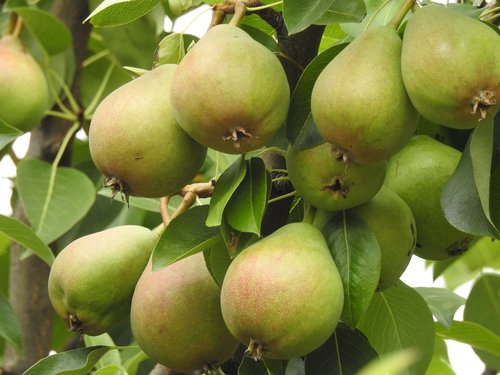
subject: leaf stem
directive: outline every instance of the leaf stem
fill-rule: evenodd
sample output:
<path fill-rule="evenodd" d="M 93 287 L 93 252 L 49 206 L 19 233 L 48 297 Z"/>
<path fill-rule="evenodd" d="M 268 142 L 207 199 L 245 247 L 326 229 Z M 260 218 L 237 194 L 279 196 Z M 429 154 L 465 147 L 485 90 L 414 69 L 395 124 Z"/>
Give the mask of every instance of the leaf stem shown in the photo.
<path fill-rule="evenodd" d="M 51 74 L 61 86 L 67 98 L 73 113 L 77 114 L 81 111 L 80 107 L 76 101 L 69 87 L 59 75 L 57 72 L 52 69 L 49 70 Z"/>
<path fill-rule="evenodd" d="M 7 151 L 8 156 L 9 156 L 16 167 L 19 162 L 20 161 L 19 159 L 15 153 L 12 147 L 12 145 L 11 144 Z"/>
<path fill-rule="evenodd" d="M 114 68 L 114 64 L 110 64 L 97 91 L 96 92 L 91 102 L 88 106 L 84 111 L 84 116 L 88 116 L 92 114 L 97 106 L 107 85 L 109 81 Z"/>
<path fill-rule="evenodd" d="M 283 0 L 272 3 L 260 6 L 252 7 L 247 7 L 247 11 L 258 11 L 266 9 L 271 8 L 278 5 L 283 4 Z"/>
<path fill-rule="evenodd" d="M 291 179 L 287 176 L 280 176 L 282 177 L 277 177 L 272 179 L 272 182 L 284 181 L 288 181 Z"/>
<path fill-rule="evenodd" d="M 415 0 L 405 0 L 404 4 L 402 6 L 396 14 L 391 20 L 388 25 L 396 29 L 398 28 L 405 17 L 407 13 L 408 13 L 415 3 Z"/>
<path fill-rule="evenodd" d="M 495 15 L 485 19 L 482 21 L 488 22 L 492 22 L 492 21 L 497 19 L 500 18 L 500 13 L 499 13 Z"/>
<path fill-rule="evenodd" d="M 298 193 L 295 191 L 270 199 L 268 202 L 268 204 L 273 203 L 280 200 L 295 196 Z"/>
<path fill-rule="evenodd" d="M 78 122 L 74 122 L 71 128 L 69 129 L 62 142 L 52 164 L 53 172 L 55 178 L 55 170 L 57 167 L 70 141 L 74 135 L 79 129 L 82 125 Z M 52 179 L 52 174 L 51 177 Z"/>
<path fill-rule="evenodd" d="M 99 60 L 110 55 L 110 51 L 107 49 L 105 49 L 89 57 L 82 62 L 82 67 L 86 67 Z"/>
<path fill-rule="evenodd" d="M 77 117 L 76 115 L 72 113 L 60 112 L 59 111 L 47 110 L 45 114 L 47 116 L 51 116 L 62 119 L 74 122 L 77 121 Z"/>
<path fill-rule="evenodd" d="M 499 11 L 500 11 L 500 6 L 496 6 L 498 7 L 495 7 L 484 12 L 480 15 L 480 18 L 482 18 L 490 14 L 495 13 Z"/>

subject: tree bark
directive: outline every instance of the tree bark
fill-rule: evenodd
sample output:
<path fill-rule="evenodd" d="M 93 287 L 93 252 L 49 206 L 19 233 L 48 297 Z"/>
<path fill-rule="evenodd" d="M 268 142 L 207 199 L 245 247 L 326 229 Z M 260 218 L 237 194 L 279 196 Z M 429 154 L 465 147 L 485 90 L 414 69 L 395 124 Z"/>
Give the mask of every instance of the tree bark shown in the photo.
<path fill-rule="evenodd" d="M 22 247 L 14 243 L 10 250 L 9 293 L 9 300 L 22 326 L 24 351 L 22 355 L 18 354 L 12 347 L 6 346 L 5 356 L 4 373 L 13 375 L 22 373 L 31 365 L 48 354 L 51 348 L 52 334 L 52 321 L 53 311 L 48 298 L 47 286 L 49 267 L 36 256 L 31 256 L 25 260 L 21 260 Z M 76 67 L 75 76 L 72 87 L 73 94 L 78 101 L 80 87 L 81 65 L 85 55 L 90 26 L 86 24 L 82 25 L 82 21 L 88 14 L 87 1 L 77 1 L 55 0 L 52 11 L 54 15 L 63 21 L 72 33 Z M 52 162 L 57 152 L 60 144 L 70 125 L 64 120 L 52 118 L 45 118 L 40 126 L 32 131 L 27 157 Z M 17 202 L 13 216 L 26 222 L 21 203 Z M 67 157 L 62 160 L 63 165 L 68 163 Z"/>

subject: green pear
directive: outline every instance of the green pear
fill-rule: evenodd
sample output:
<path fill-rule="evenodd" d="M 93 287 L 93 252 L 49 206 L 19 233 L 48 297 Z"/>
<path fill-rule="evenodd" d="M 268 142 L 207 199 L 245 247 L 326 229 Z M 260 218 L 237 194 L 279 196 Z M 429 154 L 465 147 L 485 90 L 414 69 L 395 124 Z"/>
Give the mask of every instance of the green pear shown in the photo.
<path fill-rule="evenodd" d="M 284 123 L 288 111 L 290 96 L 287 78 L 279 61 L 275 55 L 240 29 L 232 25 L 222 24 L 210 29 L 207 33 L 185 56 L 174 75 L 171 88 L 171 102 L 174 115 L 182 128 L 198 142 L 217 151 L 233 154 L 241 154 L 264 146 Z"/>
<path fill-rule="evenodd" d="M 146 228 L 132 225 L 126 225 L 109 229 L 82 237 L 72 242 L 57 255 L 50 272 L 48 284 L 49 298 L 57 314 L 66 321 L 72 331 L 90 335 L 99 335 L 107 331 L 129 314 L 131 301 L 135 286 L 146 265 L 158 238 L 155 233 Z"/>
<path fill-rule="evenodd" d="M 43 72 L 39 65 L 25 49 L 19 39 L 13 36 L 5 36 L 0 39 L 0 119 L 9 125 L 25 132 L 33 129 L 40 122 L 44 115 L 49 103 L 49 93 L 47 83 Z"/>
<path fill-rule="evenodd" d="M 450 127 L 462 129 L 476 127 L 492 119 L 500 108 L 500 36 L 486 24 L 441 5 L 427 5 L 420 9 L 409 19 L 404 33 L 401 59 L 402 63 L 402 76 L 409 96 L 418 112 L 433 122 Z"/>
<path fill-rule="evenodd" d="M 177 65 L 163 65 L 116 89 L 100 103 L 93 116 L 89 133 L 89 145 L 92 158 L 96 166 L 107 178 L 106 185 L 112 187 L 114 191 L 124 192 L 125 196 L 161 197 L 173 194 L 192 180 L 200 169 L 206 154 L 206 148 L 198 144 L 181 129 L 172 115 L 169 103 L 169 86 Z"/>
<path fill-rule="evenodd" d="M 417 240 L 415 254 L 426 259 L 438 260 L 458 255 L 466 251 L 475 236 L 461 232 L 448 223 L 441 208 L 440 199 L 442 191 L 455 170 L 461 156 L 460 152 L 425 135 L 413 137 L 407 146 L 389 160 L 385 184 L 399 195 L 409 206 L 414 216 L 417 229 Z"/>
<path fill-rule="evenodd" d="M 292 223 L 282 227 L 267 237 L 253 244 L 238 254 L 229 267 L 223 282 L 221 294 L 221 304 L 224 321 L 232 334 L 248 347 L 249 355 L 255 358 L 288 359 L 302 356 L 312 351 L 325 342 L 335 329 L 342 311 L 344 298 L 342 281 L 322 233 L 313 225 L 305 223 Z"/>
<path fill-rule="evenodd" d="M 327 142 L 337 145 L 351 158 L 359 163 L 368 164 L 381 162 L 400 150 L 408 141 L 415 131 L 418 116 L 407 95 L 401 76 L 400 58 L 402 42 L 396 30 L 389 26 L 381 26 L 364 32 L 336 56 L 320 74 L 314 86 L 311 97 L 311 105 L 312 115 L 319 132 Z"/>
<path fill-rule="evenodd" d="M 379 245 L 381 252 L 381 273 L 377 290 L 383 290 L 392 286 L 400 277 L 407 267 L 415 248 L 416 242 L 416 225 L 415 220 L 411 211 L 407 204 L 395 193 L 384 185 L 379 192 L 369 201 L 362 205 L 352 209 L 368 226 L 375 236 Z"/>
<path fill-rule="evenodd" d="M 188 373 L 200 369 L 207 371 L 214 369 L 232 356 L 239 343 L 229 332 L 222 318 L 220 303 L 220 289 L 207 270 L 203 254 L 199 253 L 181 260 L 156 272 L 152 271 L 151 261 L 138 281 L 133 297 L 131 311 L 131 324 L 133 335 L 144 352 L 154 360 L 177 372 Z"/>
<path fill-rule="evenodd" d="M 383 183 L 386 171 L 386 161 L 377 164 L 367 165 L 359 164 L 353 161 L 344 161 L 342 154 L 337 152 L 337 147 L 326 142 L 316 147 L 302 150 L 295 150 L 291 145 L 288 149 L 286 159 L 289 178 L 299 195 L 314 206 L 329 211 L 339 211 L 360 205 L 371 199 L 380 189 Z"/>

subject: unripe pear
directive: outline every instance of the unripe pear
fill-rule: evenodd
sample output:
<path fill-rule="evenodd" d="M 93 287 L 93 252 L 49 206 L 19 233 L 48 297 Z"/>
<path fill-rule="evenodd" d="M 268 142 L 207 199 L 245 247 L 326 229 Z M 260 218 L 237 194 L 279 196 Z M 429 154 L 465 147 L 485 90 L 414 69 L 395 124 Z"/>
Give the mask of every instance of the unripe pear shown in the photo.
<path fill-rule="evenodd" d="M 174 115 L 182 128 L 198 142 L 217 151 L 234 154 L 244 153 L 264 146 L 284 123 L 288 111 L 290 96 L 287 78 L 279 61 L 274 54 L 250 37 L 246 32 L 232 25 L 222 24 L 210 29 L 207 33 L 185 56 L 174 75 L 171 88 L 171 102 Z"/>
<path fill-rule="evenodd" d="M 92 158 L 96 166 L 107 178 L 106 185 L 127 195 L 149 197 L 161 197 L 173 194 L 192 180 L 200 169 L 206 154 L 206 148 L 195 142 L 177 124 L 170 110 L 169 91 L 171 79 L 177 65 L 162 65 L 122 86 L 110 94 L 100 103 L 93 116 L 89 133 L 89 145 Z"/>
<path fill-rule="evenodd" d="M 467 250 L 474 237 L 458 230 L 448 223 L 441 208 L 440 199 L 442 191 L 455 170 L 461 157 L 460 152 L 425 135 L 415 137 L 398 153 L 389 160 L 385 184 L 399 195 L 409 206 L 414 216 L 417 229 L 417 240 L 415 254 L 425 259 L 438 260 L 459 255 Z"/>
<path fill-rule="evenodd" d="M 46 80 L 43 72 L 39 65 L 25 49 L 18 38 L 13 36 L 5 36 L 0 39 L 0 119 L 4 121 L 9 125 L 25 132 L 33 129 L 42 119 L 48 106 L 49 97 L 49 93 Z"/>
<path fill-rule="evenodd" d="M 238 342 L 229 332 L 222 318 L 220 304 L 220 290 L 208 272 L 202 253 L 197 253 L 153 273 L 151 261 L 147 266 L 138 282 L 134 293 L 131 310 L 131 326 L 133 334 L 139 345 L 146 354 L 156 361 L 177 372 L 188 373 L 198 369 L 212 370 L 230 358 L 237 348 Z"/>
<path fill-rule="evenodd" d="M 430 120 L 439 124 L 458 129 L 474 128 L 494 118 L 500 107 L 500 36 L 486 24 L 441 5 L 427 5 L 417 11 L 409 20 L 405 29 L 401 59 L 402 63 L 402 76 L 409 96 L 417 111 Z"/>
<path fill-rule="evenodd" d="M 296 150 L 290 145 L 286 156 L 288 175 L 297 193 L 314 206 L 329 211 L 337 211 L 354 207 L 363 204 L 372 198 L 380 189 L 383 183 L 386 171 L 386 161 L 376 164 L 364 165 L 351 161 L 345 161 L 342 154 L 337 151 L 337 147 L 327 143 L 312 148 L 300 150 Z"/>
<path fill-rule="evenodd" d="M 351 159 L 363 164 L 371 164 L 383 161 L 401 149 L 408 141 L 415 131 L 417 122 L 417 114 L 408 97 L 401 76 L 400 58 L 402 42 L 396 30 L 389 26 L 381 26 L 364 32 L 336 56 L 320 74 L 314 86 L 311 97 L 311 111 L 318 130 L 325 140 L 341 148 Z"/>
<path fill-rule="evenodd" d="M 381 253 L 381 269 L 379 283 L 377 289 L 382 290 L 386 289 L 393 285 L 400 277 L 403 273 L 408 265 L 415 248 L 416 242 L 416 225 L 415 220 L 411 211 L 407 204 L 395 193 L 384 185 L 379 192 L 369 201 L 362 205 L 352 209 L 368 226 L 375 236 L 379 245 Z"/>
<path fill-rule="evenodd" d="M 323 235 L 316 227 L 306 223 L 292 223 L 285 226 L 242 251 L 229 266 L 222 285 L 221 300 L 222 313 L 227 326 L 232 334 L 248 347 L 249 354 L 254 358 L 289 359 L 299 357 L 314 350 L 326 341 L 335 329 L 342 311 L 344 298 L 342 282 Z"/>
<path fill-rule="evenodd" d="M 50 272 L 48 284 L 49 297 L 54 308 L 58 315 L 66 321 L 72 331 L 90 335 L 99 335 L 107 331 L 129 314 L 131 301 L 135 286 L 147 263 L 158 237 L 155 233 L 146 228 L 132 225 L 126 225 L 109 229 L 82 237 L 72 242 L 57 255 Z"/>

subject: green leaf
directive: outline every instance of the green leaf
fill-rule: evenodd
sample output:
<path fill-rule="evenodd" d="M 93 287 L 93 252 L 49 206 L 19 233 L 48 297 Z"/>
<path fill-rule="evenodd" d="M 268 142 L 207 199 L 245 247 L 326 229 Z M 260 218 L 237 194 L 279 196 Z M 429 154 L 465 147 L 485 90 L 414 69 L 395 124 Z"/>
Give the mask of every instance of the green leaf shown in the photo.
<path fill-rule="evenodd" d="M 471 290 L 465 305 L 464 314 L 464 320 L 480 324 L 491 331 L 495 334 L 500 336 L 500 275 L 494 274 L 485 274 L 475 282 Z M 476 349 L 476 354 L 483 360 L 488 368 L 493 368 L 500 369 L 500 356 L 495 356 Z"/>
<path fill-rule="evenodd" d="M 273 53 L 279 53 L 279 47 L 277 42 L 272 36 L 261 30 L 252 26 L 244 24 L 240 24 L 239 27 L 252 37 L 255 40 L 263 45 Z"/>
<path fill-rule="evenodd" d="M 307 354 L 305 361 L 305 366 L 306 374 L 323 375 L 331 375 L 354 374 L 370 361 L 378 356 L 364 335 L 360 331 L 353 329 L 340 322 L 333 335 L 320 347 L 311 353 Z"/>
<path fill-rule="evenodd" d="M 161 0 L 105 0 L 83 21 L 85 22 L 89 20 L 93 25 L 98 27 L 122 25 L 133 21 L 143 16 L 153 9 Z"/>
<path fill-rule="evenodd" d="M 329 8 L 332 4 L 334 0 L 318 0 L 314 1 L 292 0 L 283 0 L 283 17 L 288 30 L 289 34 L 295 34 L 307 28 L 322 16 Z"/>
<path fill-rule="evenodd" d="M 255 233 L 241 232 L 233 228 L 228 224 L 226 219 L 224 217 L 220 227 L 223 238 L 230 257 L 232 259 L 240 252 L 253 243 L 259 240 L 260 236 L 256 235 Z"/>
<path fill-rule="evenodd" d="M 265 167 L 263 160 L 259 158 L 251 158 L 247 163 L 247 172 L 243 180 L 233 194 L 226 207 L 224 214 L 229 225 L 240 232 L 250 232 L 259 235 L 262 221 L 269 196 L 271 188 L 271 178 Z"/>
<path fill-rule="evenodd" d="M 215 186 L 214 192 L 211 199 L 209 211 L 206 223 L 206 225 L 211 227 L 220 225 L 222 221 L 223 212 L 231 197 L 243 180 L 246 174 L 246 163 L 244 158 L 241 157 L 230 165 L 222 174 L 218 179 Z"/>
<path fill-rule="evenodd" d="M 149 358 L 142 350 L 138 349 L 137 353 L 132 356 L 125 361 L 123 365 L 124 369 L 125 369 L 126 373 L 131 375 L 136 374 L 138 369 L 141 362 Z"/>
<path fill-rule="evenodd" d="M 321 53 L 339 43 L 346 41 L 347 35 L 341 28 L 339 24 L 330 24 L 326 26 L 326 27 L 323 33 L 319 49 L 320 54 Z"/>
<path fill-rule="evenodd" d="M 2 317 L 0 320 L 0 337 L 5 339 L 12 344 L 15 349 L 20 353 L 22 352 L 23 342 L 21 325 L 15 313 L 9 303 L 6 297 L 0 292 L 0 316 Z"/>
<path fill-rule="evenodd" d="M 386 25 L 401 8 L 405 0 L 391 0 L 389 3 L 385 0 L 365 0 L 366 8 L 366 15 L 361 23 L 358 22 L 354 23 L 343 23 L 341 26 L 349 35 L 355 38 L 361 34 L 369 24 L 370 29 L 380 25 Z M 410 16 L 408 14 L 405 19 Z"/>
<path fill-rule="evenodd" d="M 97 346 L 91 347 L 65 351 L 43 358 L 23 373 L 23 375 L 86 375 L 94 366 L 102 356 L 110 350 L 114 349 L 113 347 Z"/>
<path fill-rule="evenodd" d="M 170 223 L 161 236 L 153 251 L 152 259 L 153 263 L 153 271 L 157 271 L 184 258 L 210 248 L 220 240 L 220 231 L 218 227 L 206 227 L 205 222 L 208 211 L 208 205 L 192 207 L 176 218 Z"/>
<path fill-rule="evenodd" d="M 222 288 L 222 283 L 227 270 L 231 262 L 231 258 L 230 257 L 224 241 L 223 236 L 219 237 L 220 241 L 204 252 L 205 260 L 207 267 L 212 277 L 218 286 Z"/>
<path fill-rule="evenodd" d="M 380 358 L 373 361 L 356 374 L 359 375 L 378 375 L 382 374 L 387 375 L 398 375 L 406 373 L 407 367 L 418 359 L 418 356 L 416 350 L 410 349 L 407 349 L 384 355 Z"/>
<path fill-rule="evenodd" d="M 457 309 L 465 303 L 465 299 L 457 295 L 450 290 L 445 288 L 435 288 L 431 287 L 429 288 L 422 287 L 418 288 L 414 288 L 424 299 L 427 303 L 431 311 L 438 321 L 446 327 L 450 327 L 452 321 Z"/>
<path fill-rule="evenodd" d="M 403 283 L 399 281 L 393 287 L 375 294 L 370 305 L 359 323 L 358 328 L 364 333 L 375 350 L 382 355 L 409 348 L 415 348 L 418 352 L 418 362 L 407 368 L 408 374 L 420 375 L 424 373 L 430 362 L 434 349 L 434 324 L 431 312 L 427 304 L 417 292 Z"/>
<path fill-rule="evenodd" d="M 1 119 L 0 120 L 0 151 L 6 146 L 23 134 L 23 132 L 11 126 Z"/>
<path fill-rule="evenodd" d="M 93 204 L 96 196 L 93 183 L 84 173 L 72 168 L 61 167 L 53 168 L 47 163 L 37 160 L 24 160 L 19 163 L 17 171 L 17 186 L 28 218 L 32 224 L 36 234 L 46 243 L 50 243 L 58 238 L 85 216 Z"/>
<path fill-rule="evenodd" d="M 311 94 L 315 83 L 320 73 L 348 44 L 342 44 L 333 47 L 320 54 L 306 67 L 299 80 L 294 90 L 292 97 L 286 124 L 286 131 L 287 137 L 291 144 L 295 147 L 298 139 L 306 132 L 311 132 L 310 126 L 312 121 L 311 112 Z M 301 142 L 302 149 L 312 147 L 322 142 L 317 143 L 317 137 L 312 137 L 316 142 L 307 143 Z"/>
<path fill-rule="evenodd" d="M 23 246 L 31 250 L 51 267 L 54 260 L 54 256 L 51 250 L 28 226 L 16 219 L 1 215 L 0 216 L 0 232 L 4 233 L 13 240 L 19 243 Z"/>
<path fill-rule="evenodd" d="M 453 321 L 450 328 L 446 328 L 440 324 L 436 322 L 436 335 L 445 339 L 453 340 L 467 344 L 477 349 L 483 350 L 500 358 L 500 336 L 495 334 L 490 330 L 479 324 L 465 321 Z"/>
<path fill-rule="evenodd" d="M 177 64 L 184 58 L 185 54 L 184 38 L 184 34 L 180 33 L 172 33 L 161 40 L 158 46 L 156 53 L 156 60 L 158 61 L 158 65 L 167 64 Z"/>
<path fill-rule="evenodd" d="M 427 370 L 426 375 L 455 375 L 455 373 L 451 367 L 449 362 L 448 357 L 447 347 L 445 341 L 439 337 L 435 337 L 435 348 L 433 356 L 429 366 Z"/>
<path fill-rule="evenodd" d="M 494 194 L 494 192 L 500 191 L 500 152 L 498 152 L 500 149 L 500 111 L 496 116 L 494 122 L 493 136 L 492 138 L 494 143 L 492 148 L 497 151 L 493 152 L 491 165 L 490 186 L 490 197 L 489 195 L 490 205 L 489 210 L 490 214 L 490 218 L 493 224 L 497 229 L 500 228 L 500 194 Z M 497 33 L 498 31 L 500 36 L 500 29 L 497 28 Z"/>
<path fill-rule="evenodd" d="M 444 188 L 441 195 L 441 205 L 446 218 L 451 225 L 464 232 L 480 236 L 490 236 L 500 239 L 500 234 L 488 219 L 483 209 L 476 186 L 474 182 L 474 174 L 470 151 L 470 139 L 463 152 L 459 163 L 455 171 Z"/>
<path fill-rule="evenodd" d="M 349 1 L 337 0 L 333 0 L 332 4 L 322 16 L 313 23 L 318 24 L 332 24 L 336 23 L 359 22 L 364 18 L 366 12 L 366 8 L 365 3 L 361 0 L 353 0 Z"/>
<path fill-rule="evenodd" d="M 323 228 L 323 232 L 342 279 L 344 290 L 344 306 L 342 314 L 342 320 L 351 326 L 355 326 L 369 305 L 380 279 L 381 254 L 379 246 L 375 236 L 363 221 L 349 211 L 343 211 L 341 215 L 334 216 Z"/>
<path fill-rule="evenodd" d="M 129 374 L 125 373 L 124 369 L 118 366 L 114 365 L 107 365 L 109 366 L 102 367 L 93 373 L 93 375 L 120 375 L 124 374 L 127 375 Z M 107 353 L 110 354 L 112 353 Z"/>
<path fill-rule="evenodd" d="M 55 55 L 64 51 L 72 46 L 72 36 L 69 30 L 62 21 L 50 13 L 36 8 L 14 8 L 13 11 L 14 11 L 23 18 L 23 20 L 27 27 L 39 41 L 49 55 Z"/>
<path fill-rule="evenodd" d="M 84 342 L 86 347 L 99 346 L 107 346 L 111 347 L 115 346 L 114 341 L 108 333 L 106 333 L 96 336 L 84 335 Z M 95 367 L 98 369 L 113 365 L 120 367 L 121 365 L 121 357 L 119 351 L 111 351 L 107 353 L 96 363 Z"/>

